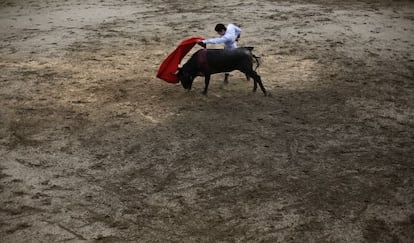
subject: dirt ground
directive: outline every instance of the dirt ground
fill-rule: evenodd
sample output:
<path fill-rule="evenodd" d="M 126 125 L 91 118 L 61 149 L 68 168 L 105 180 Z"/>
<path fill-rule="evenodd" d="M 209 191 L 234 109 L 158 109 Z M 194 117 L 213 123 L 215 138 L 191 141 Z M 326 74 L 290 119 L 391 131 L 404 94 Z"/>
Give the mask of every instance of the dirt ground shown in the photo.
<path fill-rule="evenodd" d="M 226 1 L 110 0 L 0 0 L 0 237 L 3 242 L 408 242 L 414 239 L 414 1 L 350 1 L 316 0 L 311 1 L 233 0 Z M 240 74 L 232 72 L 229 85 L 223 85 L 221 73 L 213 76 L 208 96 L 202 95 L 203 79 L 197 77 L 192 91 L 187 92 L 179 85 L 169 84 L 155 77 L 159 65 L 181 40 L 193 36 L 216 37 L 213 27 L 219 22 L 239 24 L 243 30 L 240 46 L 255 46 L 255 55 L 262 56 L 258 72 L 271 95 L 266 97 Z"/>

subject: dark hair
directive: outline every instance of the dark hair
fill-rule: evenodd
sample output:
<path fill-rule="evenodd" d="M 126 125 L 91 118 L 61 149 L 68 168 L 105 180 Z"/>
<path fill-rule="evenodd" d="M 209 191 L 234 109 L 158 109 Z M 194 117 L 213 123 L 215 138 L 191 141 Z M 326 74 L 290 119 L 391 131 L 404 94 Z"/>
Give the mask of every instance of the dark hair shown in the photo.
<path fill-rule="evenodd" d="M 221 24 L 217 24 L 215 27 L 215 31 L 218 32 L 222 30 L 226 30 L 226 29 L 225 25 L 220 23 Z"/>

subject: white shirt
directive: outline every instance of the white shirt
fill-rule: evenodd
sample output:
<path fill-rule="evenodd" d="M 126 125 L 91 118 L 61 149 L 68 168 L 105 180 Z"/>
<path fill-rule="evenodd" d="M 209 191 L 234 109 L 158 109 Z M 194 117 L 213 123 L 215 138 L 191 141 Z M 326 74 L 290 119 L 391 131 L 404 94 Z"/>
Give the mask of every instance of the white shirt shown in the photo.
<path fill-rule="evenodd" d="M 241 34 L 241 29 L 235 25 L 234 24 L 230 24 L 226 27 L 226 31 L 224 35 L 218 38 L 215 38 L 203 40 L 203 43 L 206 44 L 219 44 L 224 43 L 224 48 L 226 49 L 230 49 L 237 48 L 237 44 L 236 41 L 237 37 Z"/>

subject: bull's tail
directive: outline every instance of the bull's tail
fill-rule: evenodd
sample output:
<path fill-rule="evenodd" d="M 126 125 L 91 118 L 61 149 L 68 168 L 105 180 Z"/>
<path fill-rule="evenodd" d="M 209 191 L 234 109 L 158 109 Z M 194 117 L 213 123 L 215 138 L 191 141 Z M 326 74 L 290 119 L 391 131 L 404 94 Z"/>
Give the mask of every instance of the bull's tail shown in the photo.
<path fill-rule="evenodd" d="M 256 62 L 255 72 L 257 69 L 260 65 L 260 57 L 257 56 L 253 54 L 252 55 Z"/>
<path fill-rule="evenodd" d="M 252 53 L 252 52 L 254 48 L 255 47 L 249 46 L 245 47 L 242 48 L 248 49 L 254 59 L 256 63 L 255 71 L 256 71 L 258 67 L 259 67 L 261 63 L 260 61 L 260 57 L 257 56 Z"/>

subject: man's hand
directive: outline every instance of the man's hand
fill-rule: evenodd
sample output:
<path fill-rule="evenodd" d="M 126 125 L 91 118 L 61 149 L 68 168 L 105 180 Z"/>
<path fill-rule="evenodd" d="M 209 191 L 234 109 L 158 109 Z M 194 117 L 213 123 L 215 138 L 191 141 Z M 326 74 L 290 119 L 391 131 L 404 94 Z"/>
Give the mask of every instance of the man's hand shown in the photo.
<path fill-rule="evenodd" d="M 206 44 L 201 41 L 199 41 L 196 43 L 204 48 L 206 48 Z"/>

